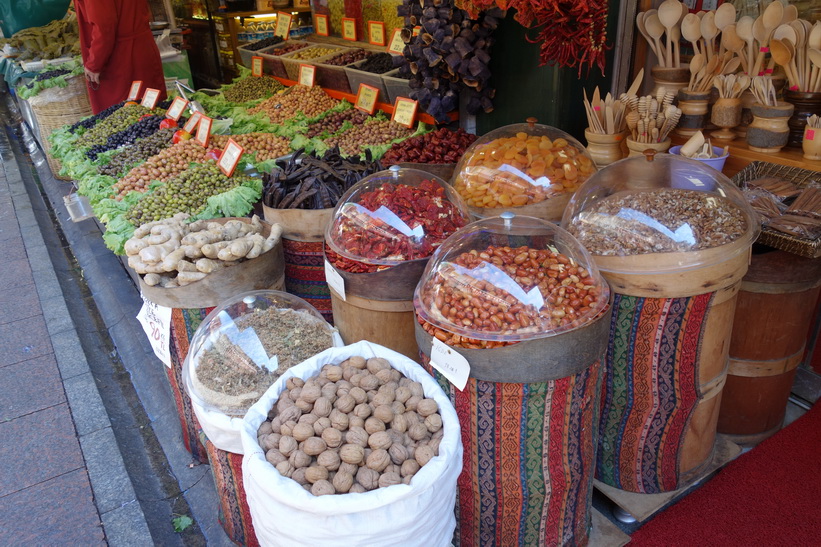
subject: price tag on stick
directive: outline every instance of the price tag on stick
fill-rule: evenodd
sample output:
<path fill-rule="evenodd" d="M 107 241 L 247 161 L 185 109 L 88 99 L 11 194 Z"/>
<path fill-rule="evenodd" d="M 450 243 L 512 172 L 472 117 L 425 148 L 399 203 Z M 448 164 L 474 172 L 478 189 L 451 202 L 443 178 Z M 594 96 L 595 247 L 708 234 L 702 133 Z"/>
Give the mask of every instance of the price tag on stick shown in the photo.
<path fill-rule="evenodd" d="M 263 58 L 259 56 L 254 56 L 251 58 L 252 70 L 252 76 L 259 77 L 263 76 Z"/>
<path fill-rule="evenodd" d="M 391 39 L 388 46 L 387 51 L 388 52 L 393 54 L 402 55 L 404 51 L 405 44 L 401 36 L 402 29 L 396 27 L 393 31 Z"/>
<path fill-rule="evenodd" d="M 156 105 L 158 101 L 160 93 L 160 90 L 151 88 L 147 88 L 144 95 L 142 100 L 141 105 L 149 109 L 153 109 Z"/>
<path fill-rule="evenodd" d="M 244 151 L 244 149 L 232 139 L 230 137 L 218 162 L 218 166 L 223 173 L 228 177 L 232 176 L 233 173 Z"/>
<path fill-rule="evenodd" d="M 321 14 L 315 14 L 315 31 L 317 35 L 325 36 L 329 36 L 329 19 L 327 15 Z"/>
<path fill-rule="evenodd" d="M 330 289 L 337 293 L 343 301 L 346 301 L 345 286 L 345 282 L 343 278 L 330 263 L 329 261 L 325 260 L 324 263 L 325 279 Z"/>
<path fill-rule="evenodd" d="M 431 366 L 444 375 L 455 387 L 461 391 L 465 388 L 470 372 L 470 365 L 466 358 L 443 342 L 434 337 L 432 343 L 430 362 Z"/>
<path fill-rule="evenodd" d="M 189 133 L 193 134 L 195 129 L 198 125 L 203 115 L 199 112 L 194 112 L 184 125 L 183 130 Z"/>
<path fill-rule="evenodd" d="M 368 21 L 369 43 L 373 45 L 384 46 L 386 42 L 385 37 L 386 32 L 385 29 L 385 23 L 377 21 Z"/>
<path fill-rule="evenodd" d="M 170 324 L 172 309 L 167 307 L 160 306 L 148 300 L 141 294 L 144 303 L 137 317 L 143 328 L 156 355 L 167 367 L 171 368 L 170 348 L 169 344 L 170 332 Z"/>
<path fill-rule="evenodd" d="M 374 113 L 379 94 L 379 89 L 366 84 L 360 84 L 356 100 L 355 107 L 371 115 Z"/>
<path fill-rule="evenodd" d="M 213 120 L 209 117 L 205 116 L 202 116 L 199 122 L 197 129 L 195 140 L 204 147 L 207 147 L 210 136 L 211 125 Z"/>
<path fill-rule="evenodd" d="M 126 99 L 128 101 L 136 101 L 139 96 L 140 91 L 143 83 L 142 81 L 133 81 L 129 90 L 129 93 Z"/>
<path fill-rule="evenodd" d="M 288 39 L 292 19 L 292 15 L 288 13 L 282 12 L 277 12 L 277 18 L 276 25 L 274 33 L 275 36 L 279 36 L 286 40 Z"/>
<path fill-rule="evenodd" d="M 298 83 L 309 87 L 313 87 L 315 83 L 316 67 L 313 65 L 304 64 L 300 64 L 299 77 Z"/>
<path fill-rule="evenodd" d="M 176 97 L 169 108 L 166 113 L 166 117 L 175 121 L 178 121 L 187 106 L 189 101 L 181 97 Z"/>
<path fill-rule="evenodd" d="M 343 39 L 350 41 L 357 41 L 357 30 L 356 19 L 355 18 L 342 18 L 342 35 Z"/>
<path fill-rule="evenodd" d="M 398 97 L 396 100 L 392 117 L 392 121 L 409 128 L 414 127 L 418 105 L 418 101 L 403 97 Z"/>

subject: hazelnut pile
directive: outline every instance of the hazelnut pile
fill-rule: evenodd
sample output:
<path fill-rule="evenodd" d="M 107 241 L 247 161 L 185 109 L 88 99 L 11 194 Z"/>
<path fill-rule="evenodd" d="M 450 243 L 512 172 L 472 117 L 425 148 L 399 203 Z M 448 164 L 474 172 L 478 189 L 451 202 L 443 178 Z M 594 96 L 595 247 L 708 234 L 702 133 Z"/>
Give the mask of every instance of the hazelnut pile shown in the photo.
<path fill-rule="evenodd" d="M 436 455 L 444 433 L 442 420 L 435 400 L 424 397 L 422 385 L 407 378 L 385 359 L 354 356 L 337 365 L 324 365 L 320 374 L 305 381 L 295 377 L 287 380 L 286 387 L 275 406 L 269 413 L 269 420 L 262 423 L 258 430 L 258 441 L 266 454 L 266 458 L 283 476 L 293 479 L 314 495 L 360 493 L 397 484 L 409 484 L 415 473 Z"/>

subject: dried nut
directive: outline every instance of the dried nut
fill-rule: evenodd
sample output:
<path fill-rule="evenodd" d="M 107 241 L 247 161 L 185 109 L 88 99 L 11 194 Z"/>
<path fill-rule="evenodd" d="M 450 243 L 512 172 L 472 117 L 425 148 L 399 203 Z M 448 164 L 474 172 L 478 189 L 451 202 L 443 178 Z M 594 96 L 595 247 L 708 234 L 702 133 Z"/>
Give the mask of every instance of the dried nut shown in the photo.
<path fill-rule="evenodd" d="M 401 372 L 395 369 L 392 369 L 391 372 L 392 380 L 397 383 L 397 388 L 399 380 L 404 377 Z"/>
<path fill-rule="evenodd" d="M 340 464 L 339 468 L 337 472 L 347 473 L 353 476 L 358 471 L 359 465 L 355 464 L 348 463 L 343 461 Z"/>
<path fill-rule="evenodd" d="M 293 401 L 296 401 L 299 397 L 302 391 L 302 387 L 297 387 L 287 392 L 288 397 Z"/>
<path fill-rule="evenodd" d="M 303 486 L 310 483 L 306 480 L 305 474 L 308 467 L 295 468 L 290 478 Z"/>
<path fill-rule="evenodd" d="M 304 443 L 303 449 L 305 453 L 311 456 L 315 456 L 323 452 L 328 448 L 324 440 L 319 437 L 313 437 L 307 438 Z"/>
<path fill-rule="evenodd" d="M 272 432 L 271 422 L 267 421 L 263 421 L 260 425 L 257 432 L 257 436 L 260 437 L 264 435 L 266 435 Z"/>
<path fill-rule="evenodd" d="M 438 450 L 442 440 L 442 436 L 437 438 L 432 438 L 432 439 L 428 441 L 428 446 L 429 446 L 433 449 L 435 453 L 438 453 Z"/>
<path fill-rule="evenodd" d="M 376 374 L 379 370 L 388 369 L 392 368 L 390 362 L 383 358 L 378 357 L 374 357 L 367 360 L 367 368 L 372 374 Z"/>
<path fill-rule="evenodd" d="M 442 438 L 444 435 L 444 431 L 445 430 L 441 429 L 432 434 L 432 439 Z"/>
<path fill-rule="evenodd" d="M 322 417 L 317 420 L 313 425 L 314 432 L 316 436 L 321 436 L 324 430 L 331 427 L 331 423 L 329 417 Z"/>
<path fill-rule="evenodd" d="M 407 432 L 408 426 L 407 417 L 403 414 L 396 414 L 390 424 L 391 429 L 395 430 L 401 433 Z"/>
<path fill-rule="evenodd" d="M 403 445 L 399 443 L 393 443 L 388 450 L 391 460 L 394 464 L 401 465 L 404 461 L 408 459 L 410 455 L 408 448 Z"/>
<path fill-rule="evenodd" d="M 329 416 L 332 410 L 332 404 L 328 398 L 324 397 L 319 397 L 314 403 L 313 410 L 313 414 L 319 417 L 325 417 Z"/>
<path fill-rule="evenodd" d="M 291 453 L 298 449 L 298 445 L 297 441 L 293 437 L 287 436 L 283 436 L 280 440 L 279 446 L 279 450 L 284 456 L 289 457 Z"/>
<path fill-rule="evenodd" d="M 374 450 L 379 449 L 389 449 L 393 443 L 391 437 L 387 432 L 383 431 L 379 431 L 370 435 L 368 439 L 368 446 Z"/>
<path fill-rule="evenodd" d="M 286 436 L 291 436 L 293 427 L 296 425 L 296 422 L 290 421 L 286 423 L 283 423 L 280 427 L 281 435 Z"/>
<path fill-rule="evenodd" d="M 433 433 L 441 429 L 443 424 L 441 416 L 437 413 L 430 415 L 426 417 L 424 424 L 427 428 L 429 432 Z"/>
<path fill-rule="evenodd" d="M 328 471 L 326 468 L 316 465 L 307 468 L 305 475 L 306 479 L 312 484 L 318 481 L 323 480 L 327 480 L 328 476 Z"/>
<path fill-rule="evenodd" d="M 414 381 L 409 378 L 402 376 L 400 380 L 398 381 L 399 387 L 407 387 Z"/>
<path fill-rule="evenodd" d="M 343 462 L 354 464 L 358 464 L 362 462 L 364 458 L 364 449 L 361 445 L 355 444 L 344 444 L 340 449 L 340 457 Z"/>
<path fill-rule="evenodd" d="M 357 404 L 367 403 L 368 399 L 367 394 L 361 387 L 354 387 L 350 390 L 349 395 L 353 397 Z"/>
<path fill-rule="evenodd" d="M 413 382 L 408 386 L 411 391 L 412 396 L 424 397 L 424 391 L 421 383 L 417 382 Z"/>
<path fill-rule="evenodd" d="M 355 356 L 348 359 L 347 362 L 349 365 L 357 369 L 365 369 L 367 362 L 363 357 L 359 356 Z"/>
<path fill-rule="evenodd" d="M 379 387 L 380 383 L 378 378 L 372 374 L 365 374 L 359 381 L 359 385 L 363 390 L 368 391 L 376 389 Z"/>
<path fill-rule="evenodd" d="M 356 444 L 364 448 L 367 444 L 369 433 L 365 429 L 357 427 L 352 427 L 345 433 L 345 439 L 347 443 L 352 444 Z"/>
<path fill-rule="evenodd" d="M 338 469 L 341 462 L 339 454 L 333 450 L 326 450 L 317 456 L 317 464 L 331 471 L 335 471 Z"/>
<path fill-rule="evenodd" d="M 409 427 L 408 432 L 411 439 L 418 441 L 423 439 L 427 437 L 428 433 L 427 427 L 421 423 L 415 423 Z"/>
<path fill-rule="evenodd" d="M 332 483 L 337 493 L 346 493 L 350 490 L 353 485 L 354 481 L 353 474 L 346 472 L 338 471 L 333 478 Z"/>
<path fill-rule="evenodd" d="M 435 456 L 434 449 L 427 445 L 421 445 L 416 448 L 414 452 L 414 457 L 417 462 L 420 466 L 423 466 Z"/>
<path fill-rule="evenodd" d="M 422 396 L 412 395 L 408 400 L 404 402 L 406 410 L 415 411 L 417 410 L 417 405 L 423 398 Z"/>
<path fill-rule="evenodd" d="M 292 435 L 299 443 L 313 436 L 314 432 L 313 426 L 311 424 L 303 423 L 299 423 L 293 428 Z"/>
<path fill-rule="evenodd" d="M 381 384 L 384 384 L 391 381 L 393 378 L 393 369 L 383 369 L 374 374 Z"/>
<path fill-rule="evenodd" d="M 289 391 L 297 388 L 301 388 L 305 382 L 301 378 L 295 377 L 290 377 L 286 382 L 286 387 Z"/>
<path fill-rule="evenodd" d="M 312 485 L 306 481 L 306 484 L 301 486 L 303 489 L 310 493 Z"/>
<path fill-rule="evenodd" d="M 363 419 L 367 419 L 372 414 L 372 410 L 370 406 L 366 403 L 361 403 L 356 406 L 353 411 L 354 415 Z"/>
<path fill-rule="evenodd" d="M 410 390 L 408 387 L 399 385 L 401 386 L 396 389 L 395 396 L 395 400 L 400 402 L 404 404 L 412 395 Z"/>
<path fill-rule="evenodd" d="M 312 459 L 310 455 L 301 450 L 296 450 L 289 456 L 289 461 L 294 468 L 298 468 L 307 467 L 311 464 Z"/>
<path fill-rule="evenodd" d="M 392 443 L 396 443 L 403 444 L 404 442 L 404 434 L 400 432 L 393 429 L 389 429 L 385 432 L 387 432 L 390 438 Z"/>
<path fill-rule="evenodd" d="M 282 396 L 277 402 L 276 406 L 277 412 L 281 413 L 283 411 L 289 407 L 293 406 L 294 402 L 287 396 Z"/>
<path fill-rule="evenodd" d="M 313 404 L 321 395 L 321 388 L 316 382 L 308 381 L 303 387 L 299 398 L 309 403 Z"/>
<path fill-rule="evenodd" d="M 272 432 L 275 433 L 281 433 L 281 419 L 278 417 L 276 417 L 271 420 L 271 424 Z"/>
<path fill-rule="evenodd" d="M 341 380 L 336 382 L 337 388 L 337 392 L 338 396 L 348 393 L 353 386 L 351 383 L 346 380 Z"/>
<path fill-rule="evenodd" d="M 343 435 L 339 430 L 329 427 L 322 431 L 321 438 L 326 444 L 329 448 L 338 448 L 341 444 Z"/>
<path fill-rule="evenodd" d="M 387 472 L 382 474 L 379 478 L 378 484 L 380 488 L 382 488 L 394 485 L 401 484 L 402 480 L 399 474 L 392 472 Z"/>
<path fill-rule="evenodd" d="M 327 480 L 319 480 L 314 483 L 311 488 L 310 492 L 315 496 L 331 495 L 337 493 L 332 483 Z"/>
<path fill-rule="evenodd" d="M 422 423 L 422 418 L 414 411 L 406 411 L 403 415 L 406 419 L 408 426 L 409 427 L 417 423 Z"/>
<path fill-rule="evenodd" d="M 356 475 L 356 481 L 369 491 L 378 487 L 378 483 L 379 473 L 373 469 L 366 467 L 360 467 Z"/>
<path fill-rule="evenodd" d="M 421 416 L 426 417 L 432 415 L 438 411 L 438 405 L 435 400 L 431 399 L 423 399 L 417 404 L 417 408 L 416 410 Z"/>
<path fill-rule="evenodd" d="M 388 405 L 380 405 L 375 408 L 373 412 L 374 417 L 380 420 L 385 423 L 388 423 L 392 421 L 394 417 L 394 410 Z"/>
<path fill-rule="evenodd" d="M 382 449 L 375 449 L 366 457 L 366 465 L 371 469 L 381 472 L 391 463 L 390 457 L 387 450 Z"/>
<path fill-rule="evenodd" d="M 420 468 L 419 463 L 414 459 L 408 459 L 401 464 L 401 472 L 400 472 L 403 477 L 413 476 Z"/>
<path fill-rule="evenodd" d="M 350 383 L 350 379 L 361 372 L 360 370 L 350 366 L 346 365 L 342 367 L 343 373 L 343 380 Z"/>
<path fill-rule="evenodd" d="M 337 382 L 342 379 L 342 367 L 335 365 L 327 365 L 322 369 L 326 372 L 326 377 L 333 382 Z"/>
<path fill-rule="evenodd" d="M 325 385 L 321 388 L 322 397 L 326 398 L 330 403 L 333 403 L 337 397 L 336 393 L 337 387 L 336 383 L 330 382 Z"/>
<path fill-rule="evenodd" d="M 360 428 L 364 428 L 365 421 L 363 419 L 352 414 L 349 414 L 349 429 L 355 427 Z"/>
<path fill-rule="evenodd" d="M 334 405 L 340 412 L 347 413 L 351 412 L 357 403 L 353 396 L 349 393 L 341 396 L 335 401 Z"/>
<path fill-rule="evenodd" d="M 312 412 L 307 414 L 303 414 L 299 419 L 298 423 L 308 424 L 311 425 L 315 423 L 320 417 Z"/>
<path fill-rule="evenodd" d="M 277 464 L 276 468 L 280 474 L 284 477 L 291 478 L 294 468 L 289 461 L 285 460 Z"/>
<path fill-rule="evenodd" d="M 264 439 L 261 444 L 262 448 L 267 451 L 278 447 L 281 434 L 271 433 L 262 438 Z"/>
<path fill-rule="evenodd" d="M 288 461 L 288 458 L 282 454 L 279 450 L 275 449 L 271 449 L 266 452 L 265 457 L 268 462 L 275 466 L 284 461 Z"/>
<path fill-rule="evenodd" d="M 360 387 L 361 380 L 366 376 L 366 372 L 357 371 L 348 378 L 348 379 L 352 385 L 356 387 Z"/>
<path fill-rule="evenodd" d="M 404 404 L 398 401 L 394 401 L 391 405 L 392 411 L 393 409 L 394 414 L 402 414 L 406 411 L 405 406 Z"/>
<path fill-rule="evenodd" d="M 367 492 L 367 491 L 364 486 L 358 483 L 354 483 L 352 487 L 349 489 L 349 493 L 363 493 Z"/>
<path fill-rule="evenodd" d="M 313 410 L 313 403 L 309 402 L 304 399 L 300 397 L 300 398 L 295 401 L 294 406 L 300 409 L 302 412 L 309 413 Z"/>
<path fill-rule="evenodd" d="M 385 431 L 386 427 L 384 422 L 374 417 L 370 417 L 365 420 L 364 430 L 370 435 L 379 431 Z"/>
<path fill-rule="evenodd" d="M 298 407 L 292 406 L 280 412 L 279 416 L 281 424 L 284 424 L 290 421 L 296 421 L 302 416 L 302 412 Z"/>
<path fill-rule="evenodd" d="M 347 414 L 342 412 L 338 409 L 334 409 L 329 416 L 331 427 L 340 431 L 343 431 L 347 429 L 349 425 L 349 419 Z"/>

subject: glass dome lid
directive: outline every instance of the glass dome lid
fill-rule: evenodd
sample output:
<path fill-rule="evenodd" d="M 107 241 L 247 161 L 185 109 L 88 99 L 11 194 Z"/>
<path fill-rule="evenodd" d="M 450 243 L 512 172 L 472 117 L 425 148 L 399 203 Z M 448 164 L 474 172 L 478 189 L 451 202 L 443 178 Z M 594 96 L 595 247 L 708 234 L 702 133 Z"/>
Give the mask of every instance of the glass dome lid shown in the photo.
<path fill-rule="evenodd" d="M 217 306 L 205 317 L 192 338 L 182 372 L 185 387 L 193 401 L 205 409 L 214 410 L 233 416 L 242 417 L 267 389 L 289 368 L 322 351 L 335 345 L 336 330 L 326 322 L 315 308 L 300 298 L 280 291 L 262 290 L 242 293 Z"/>
<path fill-rule="evenodd" d="M 366 177 L 351 188 L 340 199 L 326 233 L 326 241 L 332 251 L 345 258 L 370 264 L 395 265 L 411 260 L 428 258 L 448 236 L 469 222 L 470 218 L 463 201 L 450 185 L 432 174 L 419 170 L 393 166 L 388 169 Z"/>
<path fill-rule="evenodd" d="M 429 262 L 414 295 L 414 306 L 420 317 L 429 323 L 448 332 L 474 339 L 513 342 L 547 337 L 578 328 L 595 319 L 608 306 L 610 291 L 588 253 L 573 236 L 555 224 L 539 219 L 506 212 L 499 216 L 474 222 L 458 231 L 439 248 Z"/>
<path fill-rule="evenodd" d="M 681 270 L 725 261 L 737 253 L 746 251 L 758 235 L 759 227 L 755 214 L 738 188 L 723 174 L 699 161 L 668 154 L 651 155 L 628 158 L 609 165 L 594 175 L 578 189 L 565 211 L 561 225 L 577 238 L 596 259 L 600 268 L 606 271 L 657 272 Z M 638 259 L 637 255 L 653 255 L 645 260 Z"/>
<path fill-rule="evenodd" d="M 595 164 L 583 145 L 564 131 L 550 126 L 537 124 L 535 118 L 528 118 L 527 123 L 504 126 L 481 136 L 467 150 L 457 165 L 453 182 L 454 187 L 465 200 L 472 212 L 478 216 L 493 216 L 498 214 L 495 209 L 506 209 L 533 205 L 561 197 L 567 198 L 590 176 L 596 172 Z M 561 217 L 560 209 L 555 220 Z"/>

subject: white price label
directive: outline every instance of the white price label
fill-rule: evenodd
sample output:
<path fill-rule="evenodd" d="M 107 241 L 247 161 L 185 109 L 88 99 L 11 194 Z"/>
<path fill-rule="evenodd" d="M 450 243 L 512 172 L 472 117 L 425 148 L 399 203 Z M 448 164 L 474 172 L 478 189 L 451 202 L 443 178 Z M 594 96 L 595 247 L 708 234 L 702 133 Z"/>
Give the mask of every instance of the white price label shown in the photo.
<path fill-rule="evenodd" d="M 346 300 L 344 279 L 326 259 L 324 263 L 325 269 L 325 276 L 328 286 L 332 289 L 341 297 L 343 301 Z"/>
<path fill-rule="evenodd" d="M 149 109 L 153 109 L 156 105 L 161 91 L 157 89 L 147 88 L 142 100 L 141 105 Z"/>
<path fill-rule="evenodd" d="M 175 121 L 179 120 L 184 110 L 188 106 L 188 101 L 181 97 L 176 97 L 169 108 L 166 113 L 166 117 Z"/>
<path fill-rule="evenodd" d="M 458 389 L 462 392 L 467 382 L 470 371 L 470 366 L 467 360 L 463 356 L 440 340 L 434 337 L 433 340 L 430 359 L 430 365 L 441 373 Z"/>
<path fill-rule="evenodd" d="M 244 149 L 232 139 L 230 137 L 218 162 L 218 166 L 222 172 L 224 174 L 229 177 L 232 175 L 243 153 Z"/>
<path fill-rule="evenodd" d="M 143 81 L 133 81 L 130 88 L 129 93 L 126 100 L 129 101 L 134 101 L 138 98 L 141 88 Z"/>
<path fill-rule="evenodd" d="M 167 367 L 171 368 L 170 347 L 170 326 L 172 310 L 171 308 L 160 306 L 148 300 L 142 295 L 144 303 L 137 317 L 143 328 L 156 355 Z"/>

